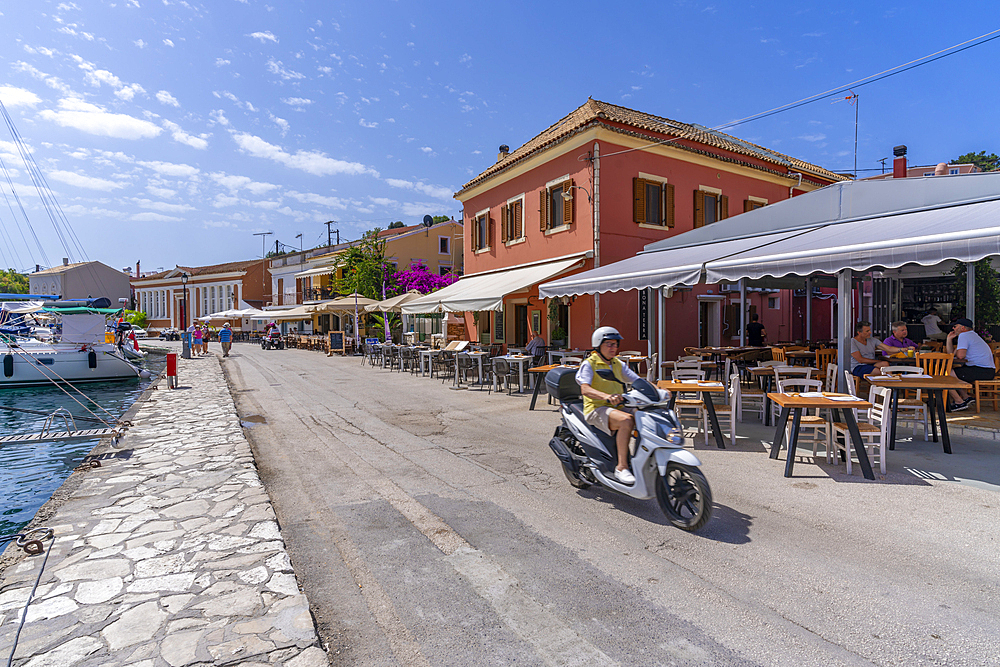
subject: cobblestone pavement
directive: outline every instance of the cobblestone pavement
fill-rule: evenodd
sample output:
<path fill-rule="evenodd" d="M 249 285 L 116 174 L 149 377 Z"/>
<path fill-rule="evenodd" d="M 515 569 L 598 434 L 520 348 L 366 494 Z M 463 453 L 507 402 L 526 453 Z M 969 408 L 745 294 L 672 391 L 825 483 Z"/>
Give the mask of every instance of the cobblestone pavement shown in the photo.
<path fill-rule="evenodd" d="M 116 448 L 133 451 L 131 457 L 108 459 L 102 467 L 77 471 L 82 480 L 67 501 L 44 523 L 56 532 L 50 555 L 30 607 L 13 662 L 24 667 L 126 665 L 157 667 L 192 665 L 286 665 L 290 667 L 317 667 L 328 663 L 320 647 L 306 597 L 299 589 L 269 500 L 259 477 L 216 356 L 180 361 L 180 390 L 167 390 L 164 381 L 137 410 L 132 427 Z M 6 660 L 26 600 L 43 563 L 43 556 L 32 556 L 7 568 L 0 579 L 0 652 Z"/>

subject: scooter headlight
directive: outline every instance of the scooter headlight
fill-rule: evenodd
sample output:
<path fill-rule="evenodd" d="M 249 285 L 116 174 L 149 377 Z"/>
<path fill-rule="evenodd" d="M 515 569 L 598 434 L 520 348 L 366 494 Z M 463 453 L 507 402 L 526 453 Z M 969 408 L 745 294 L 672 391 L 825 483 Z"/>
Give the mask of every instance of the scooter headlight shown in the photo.
<path fill-rule="evenodd" d="M 656 428 L 657 435 L 669 444 L 673 446 L 681 446 L 683 442 L 683 436 L 680 430 L 664 423 L 658 422 L 657 421 Z"/>

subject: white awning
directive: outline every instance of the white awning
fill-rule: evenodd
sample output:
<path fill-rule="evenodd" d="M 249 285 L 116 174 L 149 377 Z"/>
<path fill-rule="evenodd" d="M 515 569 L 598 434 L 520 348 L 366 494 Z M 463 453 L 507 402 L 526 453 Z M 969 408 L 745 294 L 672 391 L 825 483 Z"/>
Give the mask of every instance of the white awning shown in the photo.
<path fill-rule="evenodd" d="M 693 285 L 699 283 L 704 264 L 708 261 L 726 257 L 792 236 L 794 232 L 783 232 L 751 238 L 710 242 L 700 245 L 643 253 L 627 259 L 541 285 L 538 290 L 541 297 L 554 297 L 611 292 L 637 289 L 670 287 L 678 285 Z"/>
<path fill-rule="evenodd" d="M 299 306 L 299 307 L 283 310 L 265 311 L 261 311 L 260 315 L 254 315 L 249 319 L 270 321 L 271 320 L 311 320 L 313 315 L 308 306 Z"/>
<path fill-rule="evenodd" d="M 798 232 L 787 238 L 726 258 L 720 258 L 706 263 L 706 282 L 733 281 L 745 278 L 779 277 L 791 274 L 803 276 L 818 272 L 833 274 L 845 269 L 865 271 L 878 267 L 897 268 L 907 264 L 933 266 L 948 260 L 974 262 L 992 255 L 1000 255 L 1000 200 L 994 200 L 831 224 Z"/>
<path fill-rule="evenodd" d="M 502 309 L 504 297 L 510 294 L 523 291 L 540 282 L 551 278 L 580 264 L 584 258 L 584 253 L 571 257 L 555 261 L 512 268 L 503 270 L 465 276 L 451 285 L 402 305 L 402 312 L 408 314 L 497 310 Z"/>
<path fill-rule="evenodd" d="M 310 269 L 294 274 L 294 278 L 298 279 L 317 276 L 327 275 L 336 271 L 337 265 L 335 264 L 331 264 Z"/>

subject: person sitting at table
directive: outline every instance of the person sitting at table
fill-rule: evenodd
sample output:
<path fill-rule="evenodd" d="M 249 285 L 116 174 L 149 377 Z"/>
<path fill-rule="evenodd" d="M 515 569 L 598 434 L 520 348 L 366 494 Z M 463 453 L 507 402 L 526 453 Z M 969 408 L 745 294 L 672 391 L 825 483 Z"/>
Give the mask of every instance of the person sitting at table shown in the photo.
<path fill-rule="evenodd" d="M 900 348 L 904 350 L 915 350 L 919 347 L 916 343 L 907 337 L 908 332 L 906 323 L 902 321 L 897 321 L 892 323 L 892 334 L 883 341 L 885 345 L 895 348 Z"/>
<path fill-rule="evenodd" d="M 751 315 L 751 321 L 747 326 L 747 344 L 752 347 L 759 347 L 763 346 L 767 336 L 766 328 L 759 322 L 759 315 L 755 313 Z"/>
<path fill-rule="evenodd" d="M 616 438 L 618 462 L 614 475 L 619 482 L 630 485 L 635 483 L 635 478 L 628 467 L 628 446 L 634 426 L 634 417 L 628 412 L 613 407 L 622 403 L 626 386 L 639 378 L 616 354 L 623 338 L 615 328 L 607 326 L 596 329 L 592 336 L 593 351 L 580 365 L 575 377 L 580 386 L 584 401 L 584 414 L 588 424 Z M 608 370 L 614 379 L 607 379 Z"/>
<path fill-rule="evenodd" d="M 893 353 L 895 349 L 883 343 L 871 338 L 871 322 L 861 321 L 855 325 L 855 335 L 851 340 L 850 372 L 857 377 L 873 374 L 882 375 L 881 369 L 890 364 L 878 356 L 876 350 L 881 350 Z"/>
<path fill-rule="evenodd" d="M 946 351 L 954 356 L 956 360 L 963 361 L 965 365 L 952 368 L 950 375 L 971 384 L 978 380 L 993 380 L 995 373 L 993 353 L 990 347 L 973 329 L 974 323 L 969 318 L 960 318 L 954 324 L 953 330 L 946 335 Z M 952 400 L 951 411 L 966 410 L 975 399 L 964 390 L 948 390 Z"/>
<path fill-rule="evenodd" d="M 525 352 L 535 358 L 534 361 L 537 362 L 542 353 L 539 348 L 544 348 L 546 344 L 544 339 L 536 332 L 533 339 L 526 345 Z"/>

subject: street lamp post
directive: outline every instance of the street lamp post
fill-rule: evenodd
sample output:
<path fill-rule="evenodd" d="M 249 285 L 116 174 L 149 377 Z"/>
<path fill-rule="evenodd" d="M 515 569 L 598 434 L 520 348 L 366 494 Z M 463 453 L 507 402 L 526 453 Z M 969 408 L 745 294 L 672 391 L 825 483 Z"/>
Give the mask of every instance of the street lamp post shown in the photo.
<path fill-rule="evenodd" d="M 188 326 L 188 305 L 187 284 L 189 277 L 187 273 L 181 273 L 181 279 L 183 290 L 182 313 L 181 322 L 182 336 L 182 358 L 191 359 L 190 338 L 190 334 L 187 330 Z"/>
<path fill-rule="evenodd" d="M 265 266 L 266 258 L 266 237 L 274 233 L 269 231 L 267 232 L 254 233 L 254 235 L 262 236 L 262 293 L 261 297 L 262 306 L 266 305 L 265 296 L 267 292 L 266 285 L 266 270 Z"/>

